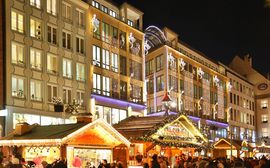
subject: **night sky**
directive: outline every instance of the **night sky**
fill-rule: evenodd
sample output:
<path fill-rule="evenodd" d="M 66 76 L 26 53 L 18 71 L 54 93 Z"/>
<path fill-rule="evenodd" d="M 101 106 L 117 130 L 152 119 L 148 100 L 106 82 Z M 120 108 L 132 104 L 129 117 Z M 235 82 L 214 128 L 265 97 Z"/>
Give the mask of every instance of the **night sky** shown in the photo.
<path fill-rule="evenodd" d="M 202 52 L 209 57 L 227 64 L 229 64 L 234 56 L 238 55 L 242 56 L 249 53 L 253 59 L 253 67 L 264 75 L 270 70 L 270 0 L 197 0 L 168 0 L 164 1 L 158 0 L 112 0 L 119 4 L 127 2 L 144 12 L 144 29 L 150 25 L 154 25 L 160 28 L 166 26 L 179 34 L 180 40 L 186 43 L 193 48 Z"/>

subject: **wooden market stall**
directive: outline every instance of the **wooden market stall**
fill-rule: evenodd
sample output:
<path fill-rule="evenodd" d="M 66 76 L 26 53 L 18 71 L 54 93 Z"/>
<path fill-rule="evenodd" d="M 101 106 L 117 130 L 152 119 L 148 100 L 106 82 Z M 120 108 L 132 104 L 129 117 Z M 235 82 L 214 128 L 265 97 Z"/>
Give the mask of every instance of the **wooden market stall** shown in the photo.
<path fill-rule="evenodd" d="M 186 115 L 180 114 L 182 115 L 159 116 L 155 116 L 137 117 L 133 116 L 126 119 L 115 125 L 114 126 L 118 131 L 131 141 L 133 145 L 131 146 L 129 155 L 130 165 L 136 164 L 136 156 L 140 154 L 144 156 L 144 159 L 150 160 L 150 156 L 154 154 L 162 155 L 168 158 L 169 162 L 173 162 L 172 160 L 178 155 L 184 154 L 187 156 L 194 156 L 196 150 L 201 149 L 202 151 L 208 142 L 207 138 L 203 135 Z"/>
<path fill-rule="evenodd" d="M 80 158 L 84 167 L 87 162 L 92 162 L 97 167 L 99 163 L 102 159 L 107 159 L 108 162 L 121 161 L 126 165 L 128 157 L 128 149 L 130 145 L 129 141 L 119 133 L 103 119 L 99 119 L 92 122 L 87 119 L 78 118 L 76 124 L 51 125 L 47 126 L 31 125 L 24 123 L 18 124 L 12 133 L 0 140 L 0 144 L 7 155 L 11 154 L 16 149 L 26 161 L 31 161 L 38 157 L 49 163 L 61 158 L 67 160 L 68 167 L 71 167 L 72 162 L 77 155 Z M 119 157 L 119 153 L 121 153 L 121 157 Z"/>

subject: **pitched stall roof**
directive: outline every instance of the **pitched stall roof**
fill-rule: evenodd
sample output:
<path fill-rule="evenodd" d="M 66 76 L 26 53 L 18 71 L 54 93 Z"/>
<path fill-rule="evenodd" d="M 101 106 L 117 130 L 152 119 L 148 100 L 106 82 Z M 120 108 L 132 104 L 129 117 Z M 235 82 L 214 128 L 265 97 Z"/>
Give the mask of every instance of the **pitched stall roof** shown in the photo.
<path fill-rule="evenodd" d="M 135 141 L 141 141 L 142 137 L 154 135 L 158 130 L 166 125 L 174 122 L 175 121 L 179 121 L 184 127 L 186 129 L 195 137 L 200 137 L 203 141 L 204 142 L 208 142 L 208 141 L 204 136 L 192 123 L 188 118 L 187 116 L 183 115 L 172 115 L 168 116 L 154 116 L 138 117 L 132 116 L 126 119 L 115 125 L 114 126 L 120 133 L 124 135 L 127 139 Z M 179 144 L 183 142 L 179 140 Z"/>

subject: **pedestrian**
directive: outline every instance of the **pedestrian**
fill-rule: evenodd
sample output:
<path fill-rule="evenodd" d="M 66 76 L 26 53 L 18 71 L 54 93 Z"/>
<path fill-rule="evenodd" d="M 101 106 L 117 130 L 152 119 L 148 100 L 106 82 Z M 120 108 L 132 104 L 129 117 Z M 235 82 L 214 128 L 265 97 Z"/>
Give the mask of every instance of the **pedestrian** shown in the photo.
<path fill-rule="evenodd" d="M 157 158 L 158 160 L 157 154 L 154 154 L 152 157 L 152 159 L 150 167 L 153 168 L 160 168 L 160 163 L 159 165 Z"/>

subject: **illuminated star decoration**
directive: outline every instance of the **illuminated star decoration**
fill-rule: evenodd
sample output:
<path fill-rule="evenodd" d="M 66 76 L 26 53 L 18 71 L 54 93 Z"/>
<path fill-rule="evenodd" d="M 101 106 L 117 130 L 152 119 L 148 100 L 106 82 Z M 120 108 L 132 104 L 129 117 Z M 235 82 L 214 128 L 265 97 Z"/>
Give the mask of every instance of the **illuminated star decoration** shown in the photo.
<path fill-rule="evenodd" d="M 149 50 L 150 50 L 151 46 L 148 44 L 148 40 L 145 40 L 144 46 L 145 54 L 146 55 L 147 55 Z"/>
<path fill-rule="evenodd" d="M 181 67 L 180 71 L 183 71 L 185 67 L 186 64 L 182 58 L 180 60 L 180 67 Z"/>
<path fill-rule="evenodd" d="M 230 82 L 227 83 L 227 88 L 229 92 L 231 92 L 232 86 Z"/>
<path fill-rule="evenodd" d="M 168 55 L 169 59 L 168 57 L 170 65 L 171 66 L 173 66 L 175 62 L 175 58 L 173 57 L 171 51 Z"/>
<path fill-rule="evenodd" d="M 96 17 L 96 14 L 94 14 L 92 20 L 92 24 L 94 28 L 94 30 L 92 31 L 96 32 L 99 26 L 99 21 Z"/>
<path fill-rule="evenodd" d="M 214 82 L 217 87 L 219 86 L 219 80 L 217 76 L 215 75 L 213 79 Z"/>
<path fill-rule="evenodd" d="M 133 48 L 133 44 L 136 40 L 133 35 L 134 34 L 130 33 L 129 38 L 130 48 Z"/>
<path fill-rule="evenodd" d="M 197 72 L 200 79 L 202 79 L 203 75 L 204 75 L 204 71 L 199 67 Z"/>

